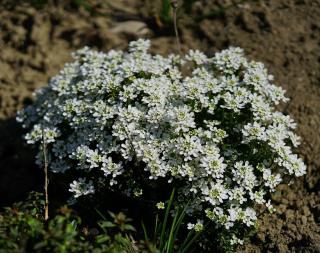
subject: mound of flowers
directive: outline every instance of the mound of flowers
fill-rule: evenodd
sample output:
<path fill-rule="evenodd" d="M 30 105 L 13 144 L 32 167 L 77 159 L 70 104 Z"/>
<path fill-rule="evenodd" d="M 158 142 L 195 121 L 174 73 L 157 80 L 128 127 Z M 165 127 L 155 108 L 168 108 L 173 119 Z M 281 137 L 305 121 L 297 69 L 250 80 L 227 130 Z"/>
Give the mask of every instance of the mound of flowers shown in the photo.
<path fill-rule="evenodd" d="M 156 185 L 160 181 L 170 188 L 176 187 L 180 202 L 191 203 L 188 208 L 189 220 L 188 228 L 201 230 L 206 220 L 211 220 L 215 226 L 227 229 L 232 237 L 231 244 L 242 243 L 241 235 L 232 229 L 236 227 L 255 227 L 257 220 L 255 205 L 265 205 L 271 212 L 270 193 L 285 179 L 305 174 L 306 168 L 303 161 L 291 150 L 299 145 L 299 138 L 293 131 L 297 125 L 290 117 L 276 110 L 275 105 L 288 100 L 283 89 L 272 84 L 273 78 L 267 71 L 262 63 L 246 60 L 242 49 L 232 47 L 217 53 L 211 59 L 198 50 L 190 50 L 186 56 L 170 55 L 166 57 L 148 54 L 149 41 L 141 39 L 130 43 L 128 52 L 110 50 L 107 54 L 85 48 L 74 53 L 74 62 L 67 64 L 59 74 L 50 80 L 49 85 L 37 91 L 35 103 L 18 114 L 17 118 L 30 132 L 26 134 L 27 143 L 39 145 L 38 163 L 43 164 L 41 145 L 43 134 L 47 144 L 50 170 L 55 173 L 68 173 L 74 177 L 70 183 L 70 191 L 75 199 L 106 189 L 120 192 L 129 196 L 145 195 L 149 184 Z"/>

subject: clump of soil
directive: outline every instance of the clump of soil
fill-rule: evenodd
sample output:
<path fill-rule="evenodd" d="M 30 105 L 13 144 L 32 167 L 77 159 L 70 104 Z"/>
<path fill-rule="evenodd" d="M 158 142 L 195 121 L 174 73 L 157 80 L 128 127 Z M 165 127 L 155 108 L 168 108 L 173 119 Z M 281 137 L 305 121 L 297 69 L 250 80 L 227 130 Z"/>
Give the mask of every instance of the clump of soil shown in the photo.
<path fill-rule="evenodd" d="M 231 45 L 243 47 L 249 57 L 264 62 L 275 77 L 275 82 L 284 87 L 292 101 L 282 109 L 293 116 L 299 125 L 298 134 L 302 136 L 303 142 L 299 150 L 308 165 L 308 171 L 306 176 L 297 180 L 290 186 L 281 185 L 273 197 L 278 211 L 271 215 L 262 215 L 258 234 L 238 252 L 320 252 L 320 172 L 320 84 L 320 0 L 289 0 L 249 1 L 217 0 L 215 1 L 196 1 L 191 5 L 179 10 L 179 28 L 183 50 L 200 49 L 211 55 L 216 51 Z M 59 71 L 65 62 L 69 61 L 71 52 L 86 45 L 105 51 L 111 49 L 124 49 L 129 41 L 142 36 L 151 38 L 153 52 L 167 54 L 175 51 L 173 27 L 161 21 L 161 6 L 160 1 L 121 0 L 117 1 L 87 1 L 90 6 L 81 6 L 70 0 L 65 5 L 48 3 L 38 5 L 22 2 L 18 4 L 4 3 L 0 10 L 0 179 L 0 205 L 8 204 L 22 197 L 28 190 L 41 189 L 42 171 L 34 165 L 34 155 L 32 149 L 24 144 L 22 137 L 23 132 L 14 119 L 16 111 L 32 101 L 32 91 L 46 84 L 47 80 Z"/>

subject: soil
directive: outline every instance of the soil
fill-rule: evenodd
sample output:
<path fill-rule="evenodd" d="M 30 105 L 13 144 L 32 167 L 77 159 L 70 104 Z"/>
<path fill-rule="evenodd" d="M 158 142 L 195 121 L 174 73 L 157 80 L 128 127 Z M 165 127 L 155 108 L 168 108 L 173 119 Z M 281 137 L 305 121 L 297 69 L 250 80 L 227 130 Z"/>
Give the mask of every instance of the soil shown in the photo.
<path fill-rule="evenodd" d="M 275 78 L 276 82 L 287 90 L 287 94 L 291 99 L 290 103 L 281 109 L 293 116 L 299 125 L 298 133 L 304 140 L 298 151 L 308 164 L 307 175 L 294 181 L 290 186 L 280 185 L 279 190 L 272 196 L 278 211 L 271 215 L 262 215 L 258 234 L 246 246 L 239 248 L 237 252 L 320 252 L 320 130 L 320 0 L 273 0 L 265 1 L 201 0 L 179 12 L 179 28 L 183 51 L 190 49 L 200 49 L 210 55 L 230 45 L 243 47 L 248 56 L 256 60 L 264 62 Z M 141 37 L 149 37 L 152 42 L 152 52 L 167 54 L 175 51 L 175 39 L 172 27 L 160 21 L 160 1 L 143 0 L 94 1 L 71 1 L 1 1 L 0 3 L 0 199 L 0 206 L 7 205 L 22 198 L 30 190 L 41 190 L 42 171 L 34 165 L 34 151 L 25 145 L 22 139 L 23 131 L 14 119 L 17 110 L 32 102 L 32 92 L 47 83 L 48 79 L 57 73 L 67 61 L 71 60 L 70 53 L 86 45 L 105 51 L 112 49 L 125 49 L 129 40 Z"/>

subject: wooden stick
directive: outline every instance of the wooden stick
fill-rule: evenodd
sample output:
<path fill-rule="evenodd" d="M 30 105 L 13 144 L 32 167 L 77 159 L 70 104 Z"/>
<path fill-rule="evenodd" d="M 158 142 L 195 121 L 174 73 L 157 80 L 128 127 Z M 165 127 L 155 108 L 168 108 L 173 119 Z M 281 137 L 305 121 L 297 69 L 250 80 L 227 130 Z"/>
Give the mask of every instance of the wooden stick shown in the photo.
<path fill-rule="evenodd" d="M 47 220 L 49 219 L 49 206 L 48 189 L 48 182 L 49 184 L 48 177 L 48 167 L 47 150 L 47 144 L 45 138 L 44 130 L 42 126 L 42 144 L 44 163 L 44 168 L 45 180 L 44 184 L 45 198 L 45 205 L 44 207 L 45 211 L 44 215 L 44 219 Z"/>

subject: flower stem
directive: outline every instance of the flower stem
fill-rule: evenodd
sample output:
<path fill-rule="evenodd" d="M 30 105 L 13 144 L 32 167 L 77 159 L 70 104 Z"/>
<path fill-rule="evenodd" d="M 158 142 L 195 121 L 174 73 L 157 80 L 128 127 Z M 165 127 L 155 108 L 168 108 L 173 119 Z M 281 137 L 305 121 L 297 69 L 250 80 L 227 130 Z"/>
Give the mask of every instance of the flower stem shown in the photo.
<path fill-rule="evenodd" d="M 181 49 L 181 47 L 179 35 L 177 24 L 177 14 L 178 4 L 178 0 L 171 0 L 171 4 L 173 12 L 173 16 L 174 28 L 176 38 L 176 42 L 178 53 L 181 55 L 182 54 Z"/>

